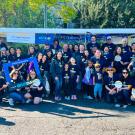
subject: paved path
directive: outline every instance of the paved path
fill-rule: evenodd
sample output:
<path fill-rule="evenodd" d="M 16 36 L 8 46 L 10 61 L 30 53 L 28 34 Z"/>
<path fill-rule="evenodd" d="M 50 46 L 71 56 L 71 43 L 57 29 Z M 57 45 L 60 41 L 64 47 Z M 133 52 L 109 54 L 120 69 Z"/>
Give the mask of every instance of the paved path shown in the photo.
<path fill-rule="evenodd" d="M 109 104 L 91 101 L 82 100 L 76 101 L 71 101 L 67 102 L 65 101 L 58 103 L 54 103 L 56 102 L 46 100 L 45 102 L 37 106 L 35 105 L 17 105 L 16 107 L 12 108 L 7 105 L 9 104 L 0 105 L 0 135 L 104 135 L 135 135 L 135 106 L 131 106 L 126 109 L 119 108 L 119 109 L 115 108 L 114 106 Z"/>

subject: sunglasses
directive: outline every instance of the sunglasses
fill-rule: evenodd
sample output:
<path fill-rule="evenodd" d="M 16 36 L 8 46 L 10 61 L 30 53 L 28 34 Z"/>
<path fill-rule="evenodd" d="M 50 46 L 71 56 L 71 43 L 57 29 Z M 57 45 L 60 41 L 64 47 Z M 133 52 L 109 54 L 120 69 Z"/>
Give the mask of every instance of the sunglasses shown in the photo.
<path fill-rule="evenodd" d="M 128 72 L 123 72 L 123 74 L 128 74 Z"/>
<path fill-rule="evenodd" d="M 110 70 L 106 70 L 109 71 L 113 71 L 111 68 Z"/>

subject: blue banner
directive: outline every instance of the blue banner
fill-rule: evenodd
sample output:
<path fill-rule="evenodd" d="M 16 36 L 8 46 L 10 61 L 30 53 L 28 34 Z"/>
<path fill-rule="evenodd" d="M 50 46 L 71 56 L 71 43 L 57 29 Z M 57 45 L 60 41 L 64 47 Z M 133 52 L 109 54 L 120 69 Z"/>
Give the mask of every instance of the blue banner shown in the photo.
<path fill-rule="evenodd" d="M 36 33 L 35 36 L 35 44 L 49 44 L 49 45 L 53 44 L 53 39 L 54 41 L 55 35 L 54 34 L 50 34 L 40 33 Z"/>

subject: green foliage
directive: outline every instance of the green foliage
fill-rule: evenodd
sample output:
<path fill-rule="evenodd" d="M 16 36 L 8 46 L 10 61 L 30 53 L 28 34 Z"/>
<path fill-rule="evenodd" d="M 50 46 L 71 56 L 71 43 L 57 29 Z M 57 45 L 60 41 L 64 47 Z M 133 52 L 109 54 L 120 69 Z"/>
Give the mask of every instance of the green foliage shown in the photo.
<path fill-rule="evenodd" d="M 119 0 L 83 0 L 77 1 L 79 0 L 73 0 L 76 10 L 79 11 L 80 15 L 79 13 L 78 17 L 80 20 L 82 27 L 97 28 L 112 28 L 123 27 L 121 28 L 135 27 L 135 6 L 135 1 L 133 0 L 127 0 L 123 1 Z"/>

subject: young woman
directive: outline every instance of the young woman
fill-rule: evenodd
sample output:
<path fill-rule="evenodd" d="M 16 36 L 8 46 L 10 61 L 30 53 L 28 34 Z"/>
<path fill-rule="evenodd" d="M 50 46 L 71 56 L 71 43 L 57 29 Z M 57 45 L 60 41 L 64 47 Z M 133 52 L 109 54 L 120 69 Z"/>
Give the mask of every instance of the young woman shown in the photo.
<path fill-rule="evenodd" d="M 105 98 L 107 102 L 112 103 L 117 103 L 118 102 L 117 99 L 116 94 L 117 96 L 117 90 L 114 84 L 115 82 L 119 80 L 118 76 L 115 74 L 116 70 L 116 69 L 111 66 L 110 65 L 107 69 L 106 67 L 106 71 L 107 73 L 105 77 L 104 77 L 105 91 Z"/>
<path fill-rule="evenodd" d="M 62 52 L 60 51 L 59 50 L 56 54 L 56 58 L 52 60 L 51 66 L 50 67 L 50 71 L 55 84 L 55 99 L 56 101 L 60 101 L 61 100 L 61 96 L 62 82 L 62 76 L 63 66 L 64 64 L 62 60 Z"/>
<path fill-rule="evenodd" d="M 34 46 L 29 46 L 28 51 L 28 58 L 33 57 L 37 56 L 36 55 L 35 49 Z"/>
<path fill-rule="evenodd" d="M 71 93 L 71 98 L 72 100 L 76 100 L 77 98 L 77 85 L 79 82 L 79 73 L 78 66 L 76 64 L 76 60 L 72 57 L 70 60 L 69 71 L 70 69 L 70 79 Z"/>
<path fill-rule="evenodd" d="M 16 70 L 12 70 L 12 72 L 10 74 L 11 80 L 12 78 L 11 83 L 9 87 L 9 104 L 10 106 L 14 106 L 14 103 L 18 102 L 21 103 L 25 103 L 25 97 L 24 99 L 23 89 L 21 88 L 12 88 L 19 83 L 23 82 L 22 81 L 19 75 L 19 72 Z"/>
<path fill-rule="evenodd" d="M 2 47 L 4 48 L 1 48 L 0 62 L 0 71 L 4 70 L 2 68 L 4 63 L 8 63 L 8 57 L 7 53 L 6 48 Z"/>
<path fill-rule="evenodd" d="M 82 85 L 84 96 L 84 98 L 89 99 L 93 99 L 91 95 L 92 95 L 93 91 L 93 87 L 94 75 L 94 69 L 93 62 L 90 60 L 88 60 L 88 65 L 85 69 L 85 73 L 83 78 L 82 81 Z"/>
<path fill-rule="evenodd" d="M 42 98 L 44 91 L 43 90 L 43 86 L 40 80 L 37 78 L 36 73 L 36 72 L 31 70 L 29 74 L 29 76 L 28 81 L 32 81 L 33 82 L 29 87 L 25 87 L 27 88 L 25 89 L 29 91 L 25 94 L 25 98 L 27 99 L 26 103 L 28 103 L 32 101 L 32 99 L 34 104 L 40 104 L 38 103 L 42 102 Z"/>
<path fill-rule="evenodd" d="M 130 77 L 127 69 L 123 69 L 122 72 L 122 78 L 121 76 L 120 80 L 122 83 L 122 88 L 117 88 L 117 92 L 120 99 L 119 104 L 116 106 L 119 107 L 122 105 L 124 109 L 125 108 L 129 105 L 131 104 L 131 98 L 130 100 L 131 95 L 132 81 L 132 79 Z"/>
<path fill-rule="evenodd" d="M 62 78 L 63 80 L 62 87 L 64 91 L 65 96 L 65 100 L 70 100 L 71 96 L 70 82 L 70 77 L 69 64 L 65 64 L 64 67 Z"/>
<path fill-rule="evenodd" d="M 9 54 L 8 58 L 9 62 L 13 62 L 16 61 L 16 56 L 17 58 L 16 54 L 15 49 L 14 47 L 10 47 L 9 50 Z"/>

